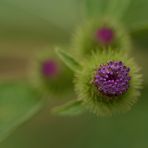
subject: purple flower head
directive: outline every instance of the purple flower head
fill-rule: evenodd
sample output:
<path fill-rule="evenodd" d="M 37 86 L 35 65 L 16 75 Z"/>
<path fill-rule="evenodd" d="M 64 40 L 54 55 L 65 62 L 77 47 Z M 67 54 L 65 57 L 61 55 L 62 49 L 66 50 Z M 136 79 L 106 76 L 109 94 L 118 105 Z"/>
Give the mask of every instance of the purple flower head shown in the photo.
<path fill-rule="evenodd" d="M 129 75 L 130 70 L 131 69 L 127 67 L 120 61 L 111 61 L 106 64 L 100 66 L 97 70 L 93 80 L 93 83 L 99 92 L 104 95 L 109 97 L 118 96 L 122 95 L 123 94 L 128 90 L 129 86 L 129 82 L 131 78 Z"/>
<path fill-rule="evenodd" d="M 59 71 L 57 63 L 55 63 L 57 62 L 52 59 L 48 59 L 46 60 L 42 63 L 42 73 L 44 76 L 49 78 L 52 77 L 56 76 L 58 73 L 58 69 Z"/>
<path fill-rule="evenodd" d="M 101 27 L 103 28 L 99 28 L 96 32 L 96 37 L 97 41 L 98 41 L 103 44 L 107 45 L 111 43 L 112 43 L 112 42 L 114 39 L 114 32 L 112 28 L 106 27 Z"/>

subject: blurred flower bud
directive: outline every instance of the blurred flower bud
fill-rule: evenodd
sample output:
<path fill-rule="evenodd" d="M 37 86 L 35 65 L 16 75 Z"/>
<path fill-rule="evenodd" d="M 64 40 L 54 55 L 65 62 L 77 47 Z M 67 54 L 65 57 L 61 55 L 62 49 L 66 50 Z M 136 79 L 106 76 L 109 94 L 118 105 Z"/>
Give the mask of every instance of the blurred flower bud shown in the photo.
<path fill-rule="evenodd" d="M 110 19 L 104 19 L 100 20 L 94 19 L 93 20 L 89 20 L 89 21 L 82 25 L 77 29 L 72 41 L 72 47 L 74 50 L 75 51 L 75 55 L 81 58 L 87 55 L 89 56 L 92 52 L 100 50 L 106 50 L 113 49 L 117 51 L 118 51 L 122 50 L 127 52 L 130 48 L 131 50 L 131 42 L 128 34 L 124 29 L 119 23 L 114 21 Z"/>
<path fill-rule="evenodd" d="M 53 50 L 44 50 L 42 51 L 37 53 L 33 59 L 32 57 L 32 63 L 30 68 L 31 68 L 30 80 L 34 87 L 39 90 L 39 91 L 48 93 L 51 95 L 60 95 L 61 97 L 62 93 L 64 95 L 72 92 L 73 88 L 73 82 L 72 84 L 73 75 L 71 71 L 59 60 L 57 56 Z"/>

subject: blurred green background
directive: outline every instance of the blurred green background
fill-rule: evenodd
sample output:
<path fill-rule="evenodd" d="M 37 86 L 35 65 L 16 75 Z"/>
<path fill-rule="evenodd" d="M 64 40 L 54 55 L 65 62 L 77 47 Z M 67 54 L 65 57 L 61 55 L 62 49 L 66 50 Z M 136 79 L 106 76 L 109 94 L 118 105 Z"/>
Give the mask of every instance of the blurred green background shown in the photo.
<path fill-rule="evenodd" d="M 113 148 L 117 147 L 124 148 L 148 148 L 148 115 L 147 117 L 148 109 L 148 102 L 147 98 L 148 96 L 147 92 L 148 88 L 147 84 L 148 82 L 147 56 L 148 50 L 148 29 L 142 29 L 139 31 L 135 31 L 131 32 L 132 39 L 135 48 L 132 54 L 134 55 L 138 62 L 142 67 L 142 71 L 144 75 L 144 87 L 141 98 L 137 104 L 133 108 L 130 112 L 124 115 L 120 115 L 110 118 L 97 118 L 91 114 L 87 114 L 77 117 L 57 117 L 50 114 L 49 111 L 50 107 L 58 102 L 51 103 L 50 100 L 42 111 L 38 114 L 15 130 L 7 139 L 0 143 L 0 148 L 60 148 L 109 148 L 107 147 Z M 0 3 L 0 79 L 1 83 L 12 83 L 23 81 L 25 80 L 28 74 L 29 62 L 36 51 L 43 50 L 48 48 L 52 50 L 53 45 L 60 45 L 64 46 L 68 44 L 74 28 L 76 25 L 80 24 L 85 16 L 85 0 L 14 0 L 1 0 Z M 131 5 L 131 10 L 136 10 L 125 14 L 124 19 L 127 14 L 132 15 L 130 19 L 125 19 L 128 23 L 132 22 L 138 17 L 142 20 L 148 21 L 148 16 L 146 15 L 148 11 L 148 4 L 147 0 L 141 0 Z M 107 1 L 102 1 L 100 0 L 98 4 L 98 8 L 103 11 L 105 6 L 107 5 Z M 25 96 L 25 91 L 16 94 L 23 100 L 23 95 L 28 98 L 32 96 Z M 5 99 L 11 97 L 11 93 L 9 91 L 5 90 L 8 95 L 5 95 Z M 146 14 L 141 18 L 139 14 L 140 12 Z M 1 93 L 5 86 L 1 85 Z M 16 103 L 12 99 L 10 105 Z M 23 108 L 23 103 L 21 107 L 18 103 L 19 108 Z M 0 108 L 0 112 L 3 112 L 3 108 Z M 32 105 L 33 103 L 35 98 L 32 98 Z M 12 88 L 10 85 L 8 89 Z M 1 120 L 0 124 L 2 124 Z"/>

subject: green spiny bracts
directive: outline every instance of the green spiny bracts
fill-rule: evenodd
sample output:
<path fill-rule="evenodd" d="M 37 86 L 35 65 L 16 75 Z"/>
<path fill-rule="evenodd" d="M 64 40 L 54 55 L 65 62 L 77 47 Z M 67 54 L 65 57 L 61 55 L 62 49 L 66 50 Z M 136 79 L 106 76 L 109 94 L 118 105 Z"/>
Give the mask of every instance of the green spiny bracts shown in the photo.
<path fill-rule="evenodd" d="M 131 45 L 130 38 L 128 34 L 124 29 L 118 22 L 108 19 L 103 19 L 101 20 L 95 19 L 91 20 L 90 20 L 83 25 L 79 27 L 74 35 L 72 42 L 72 47 L 74 51 L 75 49 L 76 56 L 80 57 L 81 58 L 85 56 L 85 55 L 89 55 L 93 52 L 99 50 L 107 50 L 110 48 L 115 49 L 113 50 L 120 51 L 120 50 L 129 51 L 127 50 L 131 49 Z M 125 49 L 126 46 L 126 50 Z"/>
<path fill-rule="evenodd" d="M 34 87 L 38 89 L 39 91 L 48 93 L 51 95 L 63 95 L 67 93 L 67 94 L 72 92 L 73 82 L 72 84 L 72 79 L 73 75 L 71 71 L 61 62 L 55 53 L 54 50 L 43 50 L 42 52 L 38 52 L 34 57 L 34 59 L 32 59 L 31 70 L 30 79 Z"/>
<path fill-rule="evenodd" d="M 140 73 L 139 72 L 139 68 L 135 63 L 133 59 L 128 57 L 123 51 L 116 52 L 116 50 L 111 50 L 109 51 L 99 51 L 96 53 L 92 54 L 91 58 L 87 59 L 88 60 L 85 59 L 82 65 L 82 70 L 76 72 L 75 85 L 75 89 L 78 96 L 78 99 L 83 101 L 84 106 L 90 110 L 92 112 L 100 116 L 112 115 L 112 114 L 116 113 L 125 112 L 131 109 L 131 106 L 136 102 L 138 97 L 140 94 L 140 90 L 142 86 L 142 77 Z"/>

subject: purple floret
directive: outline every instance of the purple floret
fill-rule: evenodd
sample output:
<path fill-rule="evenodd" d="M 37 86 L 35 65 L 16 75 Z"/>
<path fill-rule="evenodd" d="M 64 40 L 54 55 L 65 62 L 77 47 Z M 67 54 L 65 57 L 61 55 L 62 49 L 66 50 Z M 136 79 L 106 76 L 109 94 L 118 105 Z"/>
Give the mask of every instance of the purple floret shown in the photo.
<path fill-rule="evenodd" d="M 96 37 L 97 41 L 99 41 L 101 43 L 106 45 L 111 44 L 114 39 L 114 32 L 112 28 L 104 27 L 101 28 L 96 31 Z"/>
<path fill-rule="evenodd" d="M 45 60 L 42 64 L 42 73 L 44 76 L 49 78 L 52 77 L 56 76 L 58 72 L 58 66 L 56 62 L 57 61 L 55 61 L 51 59 L 49 59 Z"/>
<path fill-rule="evenodd" d="M 129 85 L 129 84 L 131 77 L 129 76 L 130 68 L 126 67 L 121 61 L 111 61 L 106 64 L 102 65 L 100 65 L 96 72 L 95 76 L 94 77 L 93 83 L 96 87 L 98 91 L 102 94 L 106 96 L 112 97 L 115 96 L 119 96 L 123 94 L 128 91 Z"/>

